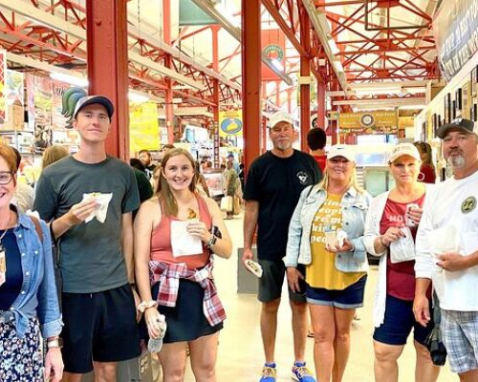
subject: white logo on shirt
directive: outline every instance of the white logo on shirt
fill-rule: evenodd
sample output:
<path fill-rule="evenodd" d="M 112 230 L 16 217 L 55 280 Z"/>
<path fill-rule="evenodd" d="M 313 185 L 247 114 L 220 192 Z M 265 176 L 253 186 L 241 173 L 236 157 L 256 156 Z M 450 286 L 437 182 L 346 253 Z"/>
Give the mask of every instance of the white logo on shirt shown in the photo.
<path fill-rule="evenodd" d="M 302 171 L 301 171 L 297 173 L 297 176 L 301 184 L 302 185 L 306 185 L 308 180 L 309 176 L 308 174 Z"/>

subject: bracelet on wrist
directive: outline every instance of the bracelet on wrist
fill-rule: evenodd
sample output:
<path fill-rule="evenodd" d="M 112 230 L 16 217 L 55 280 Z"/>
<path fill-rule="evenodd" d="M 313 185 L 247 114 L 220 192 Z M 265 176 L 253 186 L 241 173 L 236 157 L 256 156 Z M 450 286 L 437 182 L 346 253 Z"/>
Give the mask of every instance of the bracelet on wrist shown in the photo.
<path fill-rule="evenodd" d="M 217 241 L 217 237 L 214 235 L 212 235 L 207 244 L 207 248 L 211 249 L 211 247 L 215 245 Z"/>
<path fill-rule="evenodd" d="M 52 339 L 47 341 L 47 347 L 48 349 L 59 348 L 61 349 L 63 346 L 63 340 L 60 338 L 55 338 L 57 339 Z"/>
<path fill-rule="evenodd" d="M 143 301 L 137 306 L 137 310 L 143 313 L 148 309 L 157 306 L 157 301 L 151 300 L 149 301 Z"/>

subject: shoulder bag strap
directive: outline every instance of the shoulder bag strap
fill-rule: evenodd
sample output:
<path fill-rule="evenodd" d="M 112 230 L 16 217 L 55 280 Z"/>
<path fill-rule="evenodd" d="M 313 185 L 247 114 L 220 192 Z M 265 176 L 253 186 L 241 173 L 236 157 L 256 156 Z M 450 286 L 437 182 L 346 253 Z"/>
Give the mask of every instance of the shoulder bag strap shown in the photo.
<path fill-rule="evenodd" d="M 32 216 L 30 216 L 30 218 L 32 221 L 34 223 L 36 232 L 39 238 L 41 243 L 43 243 L 43 234 L 41 226 L 39 221 L 36 217 Z"/>

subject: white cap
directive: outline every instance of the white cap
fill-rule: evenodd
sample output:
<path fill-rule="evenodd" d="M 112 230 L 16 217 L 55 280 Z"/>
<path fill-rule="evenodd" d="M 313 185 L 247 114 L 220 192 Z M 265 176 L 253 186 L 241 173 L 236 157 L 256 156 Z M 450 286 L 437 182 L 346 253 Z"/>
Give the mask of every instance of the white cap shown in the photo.
<path fill-rule="evenodd" d="M 327 154 L 327 159 L 332 159 L 339 156 L 343 157 L 349 161 L 355 162 L 355 153 L 352 147 L 348 145 L 333 145 L 335 146 L 331 146 Z"/>
<path fill-rule="evenodd" d="M 280 122 L 286 122 L 294 126 L 294 122 L 292 116 L 282 111 L 278 111 L 270 116 L 269 119 L 271 129 L 272 128 Z"/>
<path fill-rule="evenodd" d="M 389 163 L 391 163 L 398 159 L 400 157 L 406 155 L 411 157 L 419 161 L 421 160 L 420 154 L 417 148 L 411 143 L 400 143 L 395 146 L 392 151 L 389 159 Z"/>

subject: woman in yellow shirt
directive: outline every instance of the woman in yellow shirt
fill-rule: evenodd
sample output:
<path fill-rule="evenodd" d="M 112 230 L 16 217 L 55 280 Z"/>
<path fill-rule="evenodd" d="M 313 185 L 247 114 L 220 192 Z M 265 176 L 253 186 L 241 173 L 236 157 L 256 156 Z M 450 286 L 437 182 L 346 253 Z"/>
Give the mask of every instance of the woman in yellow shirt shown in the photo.
<path fill-rule="evenodd" d="M 345 145 L 338 145 L 331 147 L 328 155 L 325 176 L 322 182 L 304 190 L 295 211 L 290 224 L 287 251 L 284 261 L 286 265 L 289 285 L 296 292 L 299 288 L 299 279 L 304 278 L 306 282 L 306 295 L 310 308 L 315 341 L 314 354 L 317 380 L 321 382 L 342 381 L 350 349 L 350 329 L 356 308 L 363 306 L 364 289 L 367 276 L 368 264 L 363 239 L 365 217 L 372 198 L 357 185 L 355 177 L 355 155 L 351 148 Z M 301 274 L 297 269 L 298 264 L 305 264 L 305 275 Z M 343 240 L 338 239 L 341 235 Z"/>

